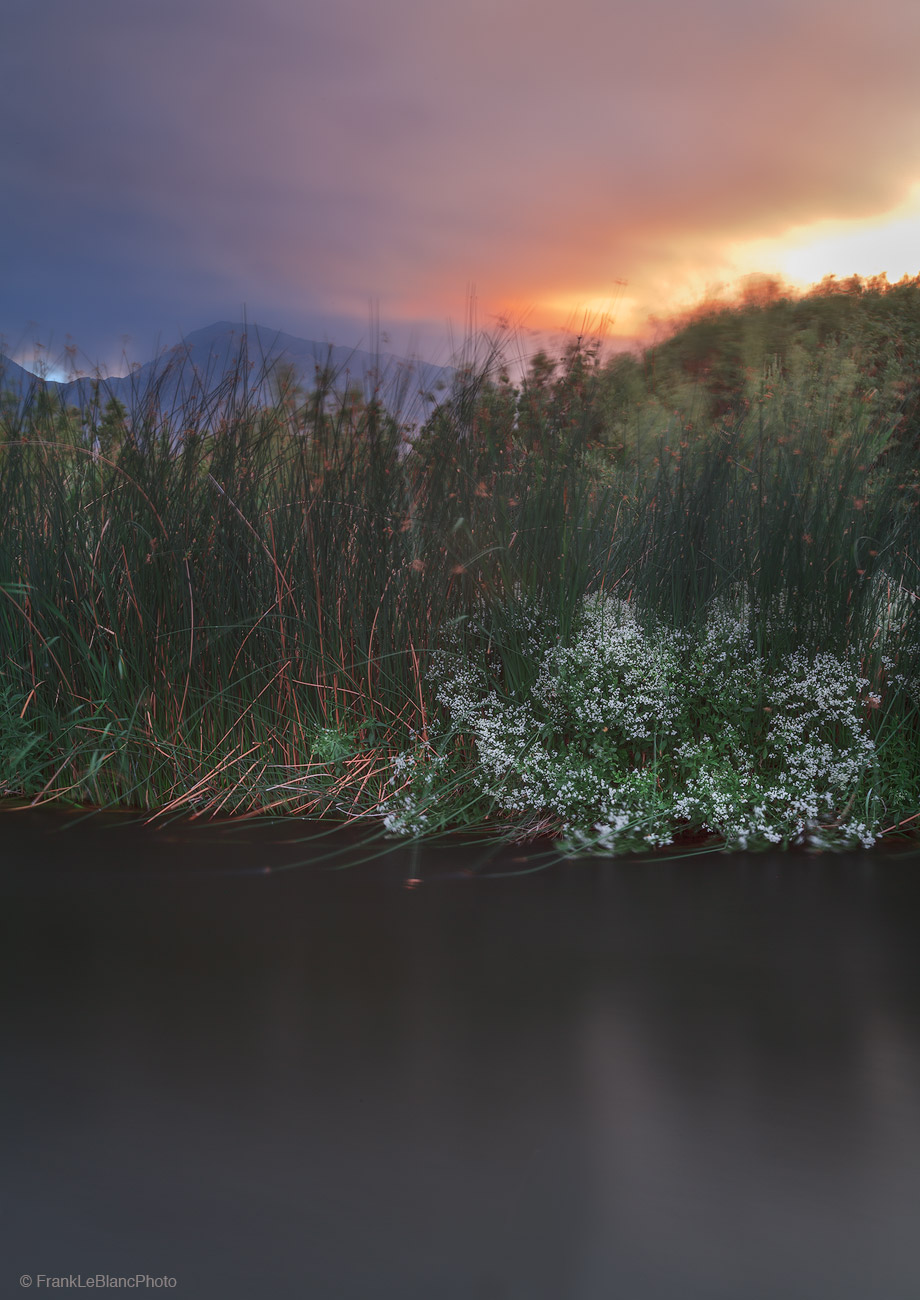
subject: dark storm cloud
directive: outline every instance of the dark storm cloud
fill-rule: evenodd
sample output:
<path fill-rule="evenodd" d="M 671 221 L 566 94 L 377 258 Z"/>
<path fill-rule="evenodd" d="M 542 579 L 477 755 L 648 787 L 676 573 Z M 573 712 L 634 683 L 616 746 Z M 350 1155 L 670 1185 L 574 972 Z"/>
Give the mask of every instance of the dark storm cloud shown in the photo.
<path fill-rule="evenodd" d="M 767 0 L 756 6 L 733 0 L 648 0 L 643 6 L 572 0 L 468 0 L 462 7 L 433 0 L 345 0 L 335 6 L 272 0 L 257 6 L 220 0 L 27 4 L 12 0 L 5 15 L 0 67 L 3 125 L 0 237 L 7 264 L 0 330 L 9 340 L 29 321 L 100 354 L 127 331 L 145 351 L 151 331 L 175 332 L 237 313 L 245 301 L 257 319 L 303 332 L 329 326 L 361 334 L 373 299 L 385 320 L 438 321 L 461 310 L 466 286 L 474 280 L 484 303 L 513 306 L 604 290 L 617 277 L 640 287 L 696 261 L 716 267 L 725 241 L 782 233 L 790 225 L 832 216 L 863 217 L 892 207 L 920 177 L 915 51 L 920 37 L 920 8 L 911 0 Z"/>

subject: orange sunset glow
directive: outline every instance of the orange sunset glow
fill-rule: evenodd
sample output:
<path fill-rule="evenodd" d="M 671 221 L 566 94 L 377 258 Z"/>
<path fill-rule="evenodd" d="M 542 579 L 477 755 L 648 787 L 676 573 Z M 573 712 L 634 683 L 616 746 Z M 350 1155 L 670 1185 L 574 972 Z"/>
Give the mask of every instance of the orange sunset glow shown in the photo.
<path fill-rule="evenodd" d="M 154 21 L 135 7 L 89 0 L 78 7 L 56 3 L 52 32 L 30 6 L 14 5 L 0 56 L 0 95 L 17 130 L 6 135 L 0 227 L 9 262 L 0 325 L 8 353 L 41 337 L 53 352 L 71 339 L 84 357 L 116 365 L 212 320 L 247 318 L 304 336 L 358 344 L 376 319 L 396 344 L 444 354 L 450 332 L 462 333 L 472 286 L 481 326 L 510 318 L 537 335 L 589 317 L 622 345 L 648 337 L 659 321 L 758 272 L 803 288 L 827 276 L 916 274 L 920 269 L 920 99 L 915 66 L 920 8 L 911 0 L 767 0 L 755 7 L 724 0 L 606 5 L 578 0 L 562 9 L 546 0 L 474 0 L 462 7 L 403 0 L 384 6 L 351 0 L 334 7 L 270 0 L 256 12 L 238 0 L 206 0 Z"/>
<path fill-rule="evenodd" d="M 753 276 L 775 280 L 791 292 L 803 292 L 827 277 L 885 277 L 891 282 L 920 272 L 920 182 L 912 186 L 906 198 L 889 211 L 855 219 L 822 219 L 794 226 L 777 236 L 739 240 L 711 248 L 688 247 L 683 264 L 678 257 L 664 275 L 654 264 L 638 268 L 633 280 L 612 282 L 603 293 L 586 287 L 580 292 L 550 293 L 537 301 L 510 298 L 501 313 L 539 332 L 586 323 L 616 345 L 643 342 L 653 336 L 657 321 L 675 316 L 704 300 L 733 300 Z"/>

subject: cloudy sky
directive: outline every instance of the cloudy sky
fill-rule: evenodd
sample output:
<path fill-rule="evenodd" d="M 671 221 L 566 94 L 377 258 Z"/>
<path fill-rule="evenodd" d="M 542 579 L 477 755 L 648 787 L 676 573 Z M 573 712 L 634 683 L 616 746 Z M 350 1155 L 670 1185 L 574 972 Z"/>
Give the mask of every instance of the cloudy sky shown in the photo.
<path fill-rule="evenodd" d="M 449 323 L 461 335 L 472 288 L 480 326 L 508 317 L 526 338 L 611 311 L 614 335 L 642 336 L 649 322 L 753 271 L 779 272 L 802 284 L 828 274 L 920 273 L 920 3 L 905 0 L 462 0 L 143 0 L 5 0 L 0 57 L 0 246 L 3 256 L 0 328 L 6 351 L 24 361 L 36 337 L 56 356 L 72 341 L 82 358 L 117 370 L 121 352 L 136 361 L 214 319 L 242 319 L 348 345 L 366 342 L 374 315 L 398 347 L 411 339 L 444 361 Z"/>

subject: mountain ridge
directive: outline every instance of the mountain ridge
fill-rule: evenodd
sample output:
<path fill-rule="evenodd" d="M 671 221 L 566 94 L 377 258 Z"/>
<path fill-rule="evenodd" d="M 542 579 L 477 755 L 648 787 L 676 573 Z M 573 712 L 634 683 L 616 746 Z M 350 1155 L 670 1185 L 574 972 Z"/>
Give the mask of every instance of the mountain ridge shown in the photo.
<path fill-rule="evenodd" d="M 64 381 L 42 379 L 0 353 L 0 390 L 27 402 L 38 390 L 49 393 L 65 406 L 104 405 L 113 398 L 130 410 L 152 402 L 164 415 L 198 403 L 210 407 L 236 392 L 241 383 L 249 400 L 265 406 L 277 399 L 280 382 L 292 382 L 306 392 L 314 391 L 321 376 L 338 395 L 357 386 L 366 400 L 377 397 L 392 410 L 420 407 L 425 413 L 452 381 L 453 368 L 380 351 L 375 352 L 307 339 L 254 323 L 218 321 L 193 331 L 149 361 L 133 366 L 128 375 L 115 377 L 79 375 Z"/>

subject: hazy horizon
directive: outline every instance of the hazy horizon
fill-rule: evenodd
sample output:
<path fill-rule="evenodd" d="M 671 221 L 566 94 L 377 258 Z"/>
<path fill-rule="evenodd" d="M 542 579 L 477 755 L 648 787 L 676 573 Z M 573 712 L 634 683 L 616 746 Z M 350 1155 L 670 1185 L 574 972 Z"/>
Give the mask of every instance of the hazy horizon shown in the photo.
<path fill-rule="evenodd" d="M 0 334 L 12 359 L 28 367 L 37 338 L 52 361 L 72 345 L 83 369 L 141 362 L 212 321 L 248 319 L 305 338 L 365 348 L 378 329 L 392 351 L 444 362 L 467 331 L 472 299 L 478 326 L 490 331 L 506 319 L 528 347 L 588 318 L 621 344 L 649 336 L 649 316 L 667 317 L 754 272 L 778 275 L 800 289 L 830 274 L 898 277 L 920 271 L 920 95 L 914 69 L 920 9 L 910 0 L 767 0 L 755 7 L 705 0 L 691 9 L 675 0 L 651 0 L 643 7 L 576 0 L 562 11 L 543 0 L 473 0 L 461 9 L 414 0 L 345 0 L 333 10 L 300 0 L 268 0 L 257 12 L 237 0 L 163 1 L 153 10 L 93 0 L 76 7 L 54 0 L 42 8 L 12 0 L 0 56 L 0 102 L 5 110 L 0 237 L 7 259 Z"/>

